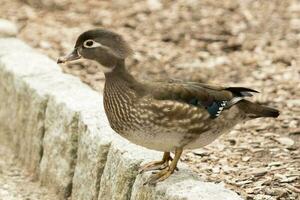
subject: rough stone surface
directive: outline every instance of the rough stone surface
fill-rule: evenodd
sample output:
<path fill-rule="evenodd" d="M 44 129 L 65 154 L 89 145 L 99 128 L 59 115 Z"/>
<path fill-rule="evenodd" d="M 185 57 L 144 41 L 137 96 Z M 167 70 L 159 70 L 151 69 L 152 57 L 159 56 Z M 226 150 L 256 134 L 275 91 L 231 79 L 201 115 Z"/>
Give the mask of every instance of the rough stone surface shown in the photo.
<path fill-rule="evenodd" d="M 19 84 L 24 87 L 19 87 L 16 94 L 17 100 L 16 104 L 17 114 L 14 120 L 14 127 L 15 131 L 13 136 L 14 140 L 14 146 L 15 152 L 21 162 L 26 165 L 27 169 L 33 174 L 38 175 L 39 171 L 39 163 L 41 159 L 42 149 L 42 141 L 45 129 L 44 124 L 45 111 L 47 104 L 47 98 L 44 96 L 40 96 L 29 86 L 25 84 Z M 11 124 L 11 121 L 7 122 Z"/>
<path fill-rule="evenodd" d="M 5 71 L 3 71 L 3 64 L 2 66 L 0 62 L 0 117 L 0 136 L 1 140 L 0 140 L 2 144 L 11 145 L 15 144 L 14 140 L 14 136 L 16 136 L 17 110 L 18 105 L 17 102 L 18 101 L 16 89 L 13 83 L 14 83 L 14 79 L 12 75 Z"/>
<path fill-rule="evenodd" d="M 62 104 L 58 105 L 55 99 L 50 98 L 48 104 L 46 111 L 45 128 L 45 133 L 43 143 L 43 156 L 40 165 L 40 177 L 42 185 L 46 185 L 54 188 L 59 194 L 62 198 L 66 198 L 71 195 L 72 178 L 73 176 L 77 153 L 78 129 L 78 114 L 72 110 L 68 109 Z"/>
<path fill-rule="evenodd" d="M 0 37 L 12 37 L 17 35 L 18 31 L 18 30 L 15 24 L 9 21 L 4 19 L 0 19 Z"/>
<path fill-rule="evenodd" d="M 37 53 L 31 52 L 26 52 L 16 51 L 18 52 L 13 52 L 2 56 L 1 59 L 0 64 L 3 66 L 16 76 L 18 77 L 31 76 L 36 76 L 45 74 L 56 71 L 56 72 L 60 72 L 61 71 L 58 67 L 54 61 L 43 55 Z"/>
<path fill-rule="evenodd" d="M 102 129 L 95 127 L 87 127 L 87 130 L 80 131 L 81 135 L 79 141 L 79 145 L 77 161 L 73 181 L 72 200 L 91 199 L 97 199 L 100 183 L 101 173 L 102 175 L 106 162 L 107 156 L 111 142 L 111 139 L 107 138 L 100 133 Z M 80 124 L 80 128 L 82 127 Z"/>
<path fill-rule="evenodd" d="M 180 166 L 180 172 L 176 171 L 173 175 L 163 182 L 159 183 L 155 186 L 143 185 L 143 184 L 150 176 L 151 172 L 142 175 L 138 175 L 133 186 L 131 200 L 141 199 L 144 200 L 153 200 L 151 199 L 160 200 L 243 200 L 233 192 L 226 189 L 221 185 L 200 181 L 198 177 L 184 166 Z"/>
<path fill-rule="evenodd" d="M 42 139 L 44 132 L 44 116 L 47 103 L 47 97 L 40 94 L 40 90 L 26 82 L 25 77 L 28 76 L 32 76 L 43 73 L 48 73 L 52 71 L 61 71 L 56 65 L 56 68 L 51 67 L 45 71 L 46 67 L 53 66 L 54 62 L 44 56 L 33 53 L 30 47 L 18 40 L 9 38 L 8 40 L 0 39 L 0 53 L 2 56 L 0 62 L 0 80 L 1 84 L 0 91 L 1 95 L 0 99 L 1 101 L 0 106 L 7 109 L 1 109 L 0 114 L 1 120 L 0 125 L 1 133 L 1 138 L 3 138 L 3 142 L 11 146 L 18 158 L 27 168 L 32 174 L 38 175 L 39 171 L 39 163 L 41 158 L 42 148 Z M 18 53 L 22 49 L 27 49 L 30 53 Z M 44 66 L 45 68 L 41 70 L 39 66 Z M 7 45 L 11 41 L 12 46 Z M 24 63 L 26 67 L 24 71 Z"/>
<path fill-rule="evenodd" d="M 209 183 L 204 183 L 187 170 L 181 170 L 162 183 L 155 186 L 142 186 L 149 174 L 139 175 L 137 171 L 140 165 L 144 162 L 161 159 L 161 153 L 154 152 L 137 146 L 126 141 L 110 129 L 104 113 L 103 104 L 101 95 L 90 89 L 76 78 L 62 73 L 56 63 L 46 57 L 34 52 L 20 41 L 9 39 L 13 44 L 14 48 L 8 45 L 7 41 L 0 39 L 0 142 L 11 146 L 18 158 L 33 174 L 37 175 L 42 185 L 53 188 L 61 199 L 66 199 L 70 197 L 74 199 L 101 200 L 111 199 L 116 200 L 129 199 L 133 200 L 144 199 L 168 199 L 172 200 L 183 199 L 224 199 L 237 200 L 241 199 L 235 194 L 222 186 Z M 13 51 L 22 48 L 28 52 Z"/>
<path fill-rule="evenodd" d="M 43 156 L 40 165 L 40 179 L 43 185 L 47 185 L 55 189 L 63 199 L 70 196 L 72 191 L 72 183 L 77 157 L 79 134 L 84 134 L 84 127 L 88 126 L 83 120 L 79 121 L 80 116 L 86 117 L 90 113 L 92 117 L 96 105 L 88 102 L 98 101 L 96 100 L 101 97 L 95 92 L 91 90 L 86 86 L 81 83 L 78 79 L 68 75 L 62 74 L 51 73 L 49 74 L 43 75 L 30 78 L 31 82 L 41 88 L 47 85 L 48 89 L 47 95 L 49 99 L 46 110 L 45 119 L 45 132 L 43 142 Z"/>
<path fill-rule="evenodd" d="M 22 41 L 15 38 L 0 38 L 0 47 L 1 45 L 0 52 L 0 57 L 4 55 L 9 54 L 16 52 L 23 52 L 21 53 L 31 52 L 34 50 L 31 48 Z"/>
<path fill-rule="evenodd" d="M 157 160 L 161 159 L 161 155 L 156 152 L 145 149 L 129 143 L 121 138 L 115 135 L 116 138 L 113 142 L 109 151 L 105 168 L 101 178 L 99 196 L 98 200 L 110 199 L 115 200 L 123 200 L 130 199 L 133 184 L 138 173 L 138 169 L 141 164 L 146 161 L 153 160 Z"/>
<path fill-rule="evenodd" d="M 74 177 L 73 181 L 72 200 L 90 199 L 97 199 L 99 191 L 101 175 L 102 175 L 106 162 L 109 149 L 114 136 L 111 129 L 107 126 L 107 122 L 105 117 L 105 113 L 101 112 L 101 107 L 102 103 L 102 99 L 100 97 L 99 101 L 95 101 L 96 105 L 94 114 L 89 111 L 89 116 L 81 116 L 79 126 L 80 132 L 78 148 L 78 154 Z"/>

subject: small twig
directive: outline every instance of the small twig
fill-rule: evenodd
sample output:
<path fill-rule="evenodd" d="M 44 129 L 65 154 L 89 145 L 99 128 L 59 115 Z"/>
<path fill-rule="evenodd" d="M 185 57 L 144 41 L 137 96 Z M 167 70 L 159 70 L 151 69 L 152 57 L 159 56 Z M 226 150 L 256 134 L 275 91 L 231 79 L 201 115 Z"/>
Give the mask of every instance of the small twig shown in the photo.
<path fill-rule="evenodd" d="M 293 191 L 293 192 L 300 193 L 300 189 L 297 188 L 287 183 L 285 184 L 284 184 L 287 188 Z"/>

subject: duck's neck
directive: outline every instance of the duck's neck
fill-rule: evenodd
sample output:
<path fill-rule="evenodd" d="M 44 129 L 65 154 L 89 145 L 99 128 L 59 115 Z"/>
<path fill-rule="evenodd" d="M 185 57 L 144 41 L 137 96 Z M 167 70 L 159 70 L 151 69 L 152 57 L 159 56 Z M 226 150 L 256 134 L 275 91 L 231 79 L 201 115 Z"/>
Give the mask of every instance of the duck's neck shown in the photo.
<path fill-rule="evenodd" d="M 140 83 L 129 73 L 125 67 L 125 63 L 124 60 L 119 60 L 113 70 L 111 72 L 105 73 L 105 80 L 106 78 L 104 91 L 106 94 L 112 92 L 125 93 L 129 92 L 132 93 L 139 93 L 141 89 L 141 83 Z"/>
<path fill-rule="evenodd" d="M 116 65 L 111 72 L 109 72 L 105 73 L 106 82 L 117 81 L 123 81 L 129 84 L 133 84 L 137 83 L 136 79 L 129 73 L 125 67 L 125 61 L 123 60 L 119 60 L 116 64 Z"/>
<path fill-rule="evenodd" d="M 133 78 L 126 69 L 124 61 L 118 63 L 111 72 L 105 73 L 105 77 L 106 81 L 105 80 L 104 95 L 104 105 L 105 111 L 111 126 L 114 130 L 120 133 L 129 126 L 126 123 L 126 119 L 128 120 L 129 115 L 127 114 L 131 112 L 131 108 L 133 107 L 137 97 L 137 93 L 134 87 L 138 82 Z"/>

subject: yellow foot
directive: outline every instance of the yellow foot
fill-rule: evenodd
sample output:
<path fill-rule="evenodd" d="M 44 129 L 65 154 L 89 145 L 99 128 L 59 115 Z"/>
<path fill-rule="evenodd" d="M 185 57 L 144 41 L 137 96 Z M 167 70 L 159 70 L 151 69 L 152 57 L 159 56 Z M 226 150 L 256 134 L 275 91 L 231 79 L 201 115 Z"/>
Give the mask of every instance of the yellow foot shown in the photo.
<path fill-rule="evenodd" d="M 169 167 L 167 168 L 166 168 L 162 170 L 157 173 L 152 175 L 144 184 L 144 185 L 148 184 L 153 185 L 166 179 L 174 172 L 174 168 L 172 171 Z"/>
<path fill-rule="evenodd" d="M 167 162 L 165 161 L 153 161 L 155 162 L 151 162 L 144 165 L 140 167 L 139 172 L 140 173 L 147 172 L 145 171 L 159 170 L 167 168 L 169 165 L 167 160 Z"/>
<path fill-rule="evenodd" d="M 169 165 L 169 161 L 172 161 L 172 159 L 169 152 L 165 152 L 162 160 L 160 161 L 156 161 L 148 163 L 140 167 L 139 172 L 140 173 L 147 172 L 145 171 L 157 170 L 161 170 L 167 168 Z"/>
<path fill-rule="evenodd" d="M 144 183 L 144 185 L 147 184 L 157 184 L 155 183 L 160 182 L 166 179 L 176 170 L 177 166 L 177 164 L 182 153 L 183 149 L 184 148 L 175 148 L 175 156 L 170 165 L 167 167 L 161 170 L 155 174 L 153 173 L 149 180 Z M 166 154 L 165 152 L 164 156 L 165 158 L 165 154 Z"/>

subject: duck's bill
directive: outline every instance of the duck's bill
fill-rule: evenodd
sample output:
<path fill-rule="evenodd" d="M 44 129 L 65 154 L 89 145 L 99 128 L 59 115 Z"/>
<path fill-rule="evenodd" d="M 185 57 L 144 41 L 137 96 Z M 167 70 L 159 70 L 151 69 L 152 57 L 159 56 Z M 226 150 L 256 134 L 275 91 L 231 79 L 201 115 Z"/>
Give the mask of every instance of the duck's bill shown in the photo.
<path fill-rule="evenodd" d="M 69 55 L 61 57 L 59 57 L 57 61 L 58 65 L 60 63 L 64 63 L 70 61 L 76 60 L 81 58 L 81 57 L 78 53 L 77 49 L 74 49 Z"/>

